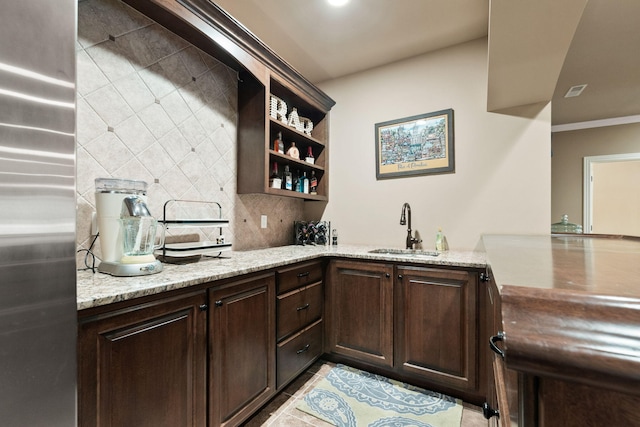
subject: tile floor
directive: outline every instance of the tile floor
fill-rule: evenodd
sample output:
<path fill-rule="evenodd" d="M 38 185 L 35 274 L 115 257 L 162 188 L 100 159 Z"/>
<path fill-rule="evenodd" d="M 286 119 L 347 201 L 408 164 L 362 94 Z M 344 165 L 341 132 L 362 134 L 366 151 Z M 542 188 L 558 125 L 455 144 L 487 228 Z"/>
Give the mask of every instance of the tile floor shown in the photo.
<path fill-rule="evenodd" d="M 319 360 L 303 374 L 287 387 L 260 411 L 242 425 L 245 427 L 257 427 L 261 426 L 276 427 L 305 427 L 309 426 L 320 427 L 330 427 L 332 425 L 296 409 L 297 401 L 313 388 L 315 384 L 323 378 L 335 364 L 323 360 Z M 485 427 L 489 424 L 483 417 L 480 407 L 464 404 L 461 427 Z"/>

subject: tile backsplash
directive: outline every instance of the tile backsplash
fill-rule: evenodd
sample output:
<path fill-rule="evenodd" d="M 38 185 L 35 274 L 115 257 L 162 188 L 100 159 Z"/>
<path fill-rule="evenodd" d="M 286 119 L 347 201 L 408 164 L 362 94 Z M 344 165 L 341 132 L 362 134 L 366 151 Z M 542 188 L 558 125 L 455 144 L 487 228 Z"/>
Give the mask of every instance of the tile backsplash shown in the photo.
<path fill-rule="evenodd" d="M 91 242 L 91 217 L 95 210 L 94 179 L 102 176 L 143 180 L 149 184 L 148 201 L 151 214 L 161 217 L 163 202 L 173 199 L 217 201 L 222 207 L 222 215 L 231 220 L 231 225 L 224 233 L 236 251 L 284 245 L 292 242 L 293 222 L 302 218 L 304 201 L 266 195 L 236 195 L 237 115 L 237 97 L 238 81 L 236 72 L 118 0 L 79 0 L 78 7 L 77 75 L 77 247 L 87 249 Z M 260 215 L 268 215 L 268 228 L 260 228 Z M 84 254 L 78 253 L 78 267 L 84 266 Z M 95 254 L 100 255 L 99 240 L 94 247 Z"/>

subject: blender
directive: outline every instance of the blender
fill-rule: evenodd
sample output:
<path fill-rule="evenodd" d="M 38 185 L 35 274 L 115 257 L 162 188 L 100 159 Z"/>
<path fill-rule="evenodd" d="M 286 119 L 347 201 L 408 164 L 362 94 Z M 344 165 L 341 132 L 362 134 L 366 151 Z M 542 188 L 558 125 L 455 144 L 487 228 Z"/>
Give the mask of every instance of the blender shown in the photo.
<path fill-rule="evenodd" d="M 95 180 L 96 186 L 96 207 L 100 241 L 102 253 L 102 259 L 97 271 L 115 276 L 137 276 L 158 273 L 162 270 L 162 265 L 152 253 L 158 247 L 155 243 L 158 223 L 150 214 L 146 204 L 147 182 L 113 178 L 99 178 Z"/>

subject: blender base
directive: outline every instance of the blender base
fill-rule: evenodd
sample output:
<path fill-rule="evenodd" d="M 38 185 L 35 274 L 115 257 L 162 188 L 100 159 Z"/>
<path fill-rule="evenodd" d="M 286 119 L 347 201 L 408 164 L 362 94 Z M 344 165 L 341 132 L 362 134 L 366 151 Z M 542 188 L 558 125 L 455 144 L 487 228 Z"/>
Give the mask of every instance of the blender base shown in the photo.
<path fill-rule="evenodd" d="M 155 262 L 136 264 L 126 264 L 114 262 L 101 262 L 98 267 L 99 272 L 115 276 L 121 277 L 140 276 L 158 273 L 162 271 L 163 267 L 160 261 L 156 260 Z"/>

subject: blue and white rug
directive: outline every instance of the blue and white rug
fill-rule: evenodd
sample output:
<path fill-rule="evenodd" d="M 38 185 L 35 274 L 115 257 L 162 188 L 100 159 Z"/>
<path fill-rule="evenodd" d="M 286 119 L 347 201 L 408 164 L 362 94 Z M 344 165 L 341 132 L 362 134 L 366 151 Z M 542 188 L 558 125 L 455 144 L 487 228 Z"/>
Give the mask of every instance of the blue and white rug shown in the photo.
<path fill-rule="evenodd" d="M 343 427 L 460 427 L 463 406 L 460 400 L 438 393 L 426 390 L 340 364 L 334 368 L 318 384 L 296 407 L 301 410 L 336 426 Z"/>

